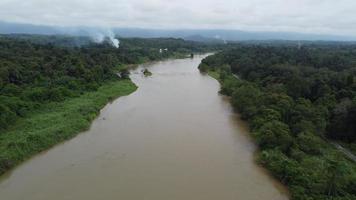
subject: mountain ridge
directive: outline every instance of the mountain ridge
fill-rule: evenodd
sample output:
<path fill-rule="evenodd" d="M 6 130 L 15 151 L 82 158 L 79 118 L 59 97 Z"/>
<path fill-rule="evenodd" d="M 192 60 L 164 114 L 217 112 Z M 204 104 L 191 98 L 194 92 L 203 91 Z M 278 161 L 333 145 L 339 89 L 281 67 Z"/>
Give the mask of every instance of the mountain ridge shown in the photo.
<path fill-rule="evenodd" d="M 176 29 L 172 30 L 168 29 L 157 29 L 135 28 L 113 28 L 109 29 L 97 27 L 69 27 L 27 24 L 23 23 L 15 23 L 0 21 L 0 34 L 35 34 L 54 35 L 56 34 L 82 36 L 88 36 L 109 30 L 121 37 L 130 37 L 153 38 L 163 37 L 184 38 L 189 38 L 187 40 L 216 42 L 225 40 L 230 41 L 263 40 L 292 40 L 296 41 L 300 40 L 313 41 L 319 40 L 326 41 L 356 41 L 356 36 L 351 36 L 319 34 L 288 32 L 255 31 L 232 30 L 224 29 Z"/>

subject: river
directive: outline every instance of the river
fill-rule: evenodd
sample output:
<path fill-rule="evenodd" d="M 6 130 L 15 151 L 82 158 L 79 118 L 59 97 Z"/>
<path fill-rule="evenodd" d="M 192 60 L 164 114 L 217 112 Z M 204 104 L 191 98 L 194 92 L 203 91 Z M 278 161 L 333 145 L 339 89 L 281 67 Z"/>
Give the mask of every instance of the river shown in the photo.
<path fill-rule="evenodd" d="M 288 199 L 286 189 L 269 176 L 254 160 L 255 145 L 249 138 L 248 129 L 233 111 L 226 97 L 219 95 L 219 83 L 209 76 L 200 74 L 197 68 L 204 54 L 191 59 L 174 59 L 142 65 L 132 71 L 131 78 L 139 87 L 137 91 L 126 97 L 121 97 L 105 106 L 88 131 L 81 133 L 76 137 L 30 159 L 0 178 L 0 199 L 9 200 L 140 200 L 280 200 Z M 140 71 L 146 67 L 154 74 L 149 77 L 144 77 Z"/>

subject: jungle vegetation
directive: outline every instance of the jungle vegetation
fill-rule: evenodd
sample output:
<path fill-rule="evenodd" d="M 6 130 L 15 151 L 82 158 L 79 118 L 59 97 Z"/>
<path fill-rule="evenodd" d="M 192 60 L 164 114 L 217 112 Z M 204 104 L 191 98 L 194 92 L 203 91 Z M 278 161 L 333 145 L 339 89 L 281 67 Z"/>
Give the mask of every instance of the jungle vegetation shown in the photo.
<path fill-rule="evenodd" d="M 109 41 L 105 41 L 101 44 L 93 43 L 90 38 L 82 37 L 56 36 L 26 35 L 0 35 L 0 175 L 4 172 L 30 156 L 49 148 L 59 142 L 67 139 L 88 128 L 91 122 L 95 118 L 102 107 L 108 102 L 119 96 L 126 95 L 134 91 L 136 87 L 129 79 L 127 66 L 144 62 L 168 58 L 186 56 L 193 52 L 199 52 L 209 49 L 206 45 L 198 43 L 185 41 L 180 39 L 166 38 L 147 39 L 131 38 L 121 39 L 120 48 L 115 48 L 110 45 Z M 160 49 L 168 49 L 161 53 Z"/>
<path fill-rule="evenodd" d="M 329 141 L 338 141 L 352 148 L 356 143 L 356 45 L 334 44 L 312 44 L 303 46 L 291 45 L 249 44 L 238 44 L 206 58 L 202 62 L 199 67 L 202 72 L 207 72 L 221 82 L 221 93 L 230 96 L 232 105 L 248 123 L 252 134 L 260 148 L 259 162 L 268 169 L 275 177 L 288 186 L 293 200 L 356 199 L 356 164 L 335 148 Z"/>

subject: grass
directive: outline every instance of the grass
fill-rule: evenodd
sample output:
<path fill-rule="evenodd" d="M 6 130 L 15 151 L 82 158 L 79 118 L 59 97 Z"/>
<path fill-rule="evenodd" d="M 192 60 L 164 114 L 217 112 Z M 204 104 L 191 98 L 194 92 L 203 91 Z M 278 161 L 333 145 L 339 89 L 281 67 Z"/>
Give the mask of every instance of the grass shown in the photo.
<path fill-rule="evenodd" d="M 220 75 L 218 71 L 214 71 L 210 70 L 208 71 L 208 75 L 219 81 L 220 77 Z"/>
<path fill-rule="evenodd" d="M 43 105 L 40 109 L 34 111 L 26 117 L 21 119 L 8 129 L 0 134 L 0 175 L 33 155 L 49 148 L 60 142 L 67 140 L 73 137 L 77 134 L 89 128 L 91 123 L 96 117 L 100 111 L 108 102 L 113 100 L 118 97 L 130 94 L 135 91 L 137 87 L 129 80 L 122 80 L 109 82 L 100 87 L 97 91 L 86 93 L 78 97 L 69 99 L 59 103 L 51 103 Z"/>

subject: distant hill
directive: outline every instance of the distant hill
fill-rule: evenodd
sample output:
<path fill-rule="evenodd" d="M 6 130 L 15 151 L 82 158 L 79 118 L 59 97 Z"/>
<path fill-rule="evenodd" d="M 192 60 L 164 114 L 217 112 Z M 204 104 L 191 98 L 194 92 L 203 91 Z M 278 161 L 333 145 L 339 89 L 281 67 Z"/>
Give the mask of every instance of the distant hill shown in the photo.
<path fill-rule="evenodd" d="M 92 39 L 86 36 L 76 36 L 64 35 L 60 35 L 54 34 L 56 35 L 48 34 L 49 35 L 41 34 L 34 34 L 13 33 L 9 34 L 0 34 L 0 39 L 14 39 L 19 40 L 28 41 L 35 44 L 50 44 L 58 46 L 69 47 L 78 47 L 86 45 L 93 43 Z"/>
<path fill-rule="evenodd" d="M 356 36 L 325 35 L 323 34 L 311 34 L 288 32 L 258 32 L 234 30 L 217 30 L 195 29 L 197 30 L 189 29 L 176 30 L 154 29 L 132 28 L 112 28 L 113 32 L 121 37 L 132 37 L 151 38 L 164 37 L 183 38 L 187 40 L 206 42 L 212 42 L 235 41 L 258 40 L 300 40 L 309 41 L 313 40 L 336 41 L 356 41 Z M 0 20 L 0 33 L 5 34 L 15 33 L 20 34 L 24 33 L 29 34 L 44 34 L 48 35 L 59 34 L 64 34 L 80 36 L 85 36 L 94 34 L 104 30 L 100 28 L 90 27 L 61 27 L 37 25 L 15 23 L 1 22 Z"/>
<path fill-rule="evenodd" d="M 189 35 L 191 36 L 187 36 L 183 37 L 183 39 L 189 41 L 193 41 L 207 43 L 218 44 L 222 44 L 226 42 L 225 40 L 221 39 L 206 37 L 204 37 L 200 35 Z"/>
<path fill-rule="evenodd" d="M 47 26 L 43 26 L 27 24 L 13 23 L 1 22 L 0 20 L 0 33 L 5 34 L 9 34 L 14 33 L 19 34 L 23 33 L 36 34 L 48 34 L 46 35 L 55 34 L 59 34 L 58 30 L 57 30 L 53 27 Z"/>
<path fill-rule="evenodd" d="M 123 37 L 175 37 L 192 39 L 195 41 L 208 40 L 206 39 L 213 40 L 240 41 L 253 40 L 315 40 L 338 41 L 356 41 L 356 36 L 345 36 L 333 35 L 311 34 L 300 33 L 286 32 L 254 32 L 250 31 L 230 30 L 211 30 L 199 29 L 195 30 L 191 29 L 181 30 L 170 30 L 150 29 L 128 28 L 114 28 L 114 32 Z"/>

